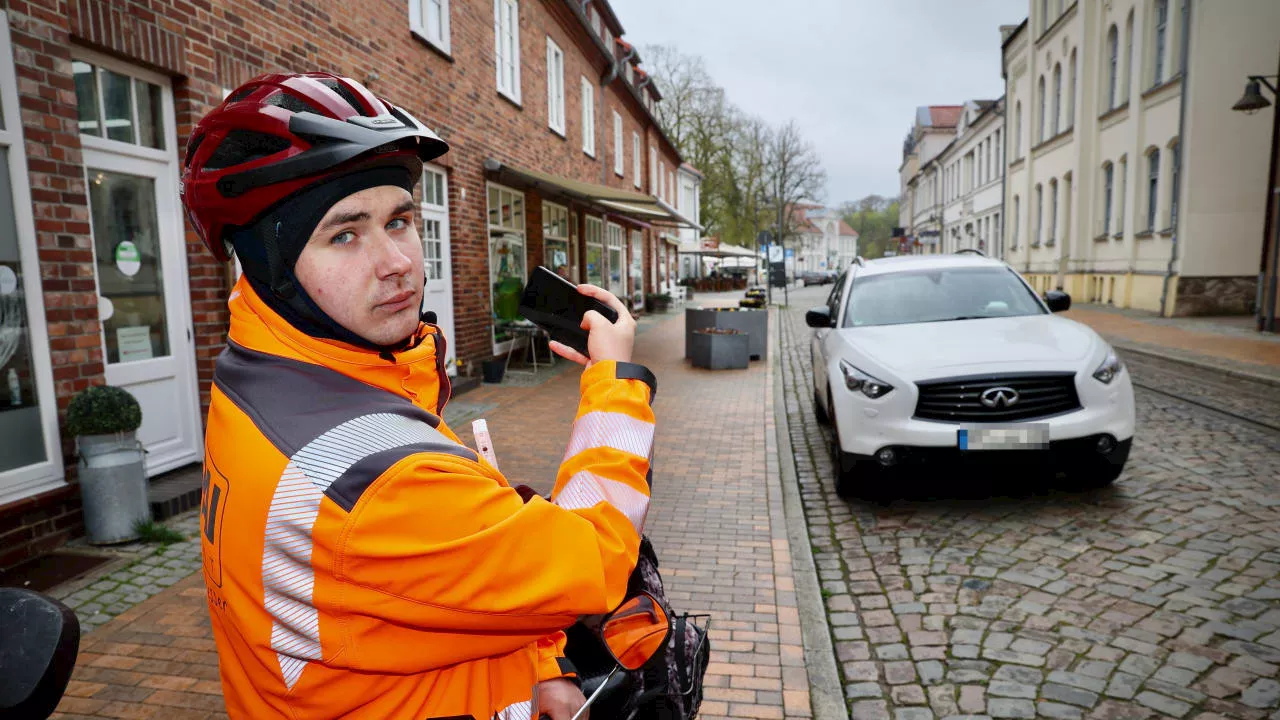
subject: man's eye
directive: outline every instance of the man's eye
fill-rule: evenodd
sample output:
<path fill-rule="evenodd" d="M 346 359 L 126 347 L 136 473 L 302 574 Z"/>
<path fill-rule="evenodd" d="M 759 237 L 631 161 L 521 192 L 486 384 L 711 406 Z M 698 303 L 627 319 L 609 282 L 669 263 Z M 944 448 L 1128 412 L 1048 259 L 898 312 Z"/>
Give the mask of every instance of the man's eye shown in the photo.
<path fill-rule="evenodd" d="M 351 231 L 345 231 L 331 238 L 331 245 L 343 245 L 355 240 L 355 233 Z"/>
<path fill-rule="evenodd" d="M 410 222 L 405 218 L 396 218 L 386 225 L 387 229 L 392 230 L 398 230 L 407 228 Z"/>

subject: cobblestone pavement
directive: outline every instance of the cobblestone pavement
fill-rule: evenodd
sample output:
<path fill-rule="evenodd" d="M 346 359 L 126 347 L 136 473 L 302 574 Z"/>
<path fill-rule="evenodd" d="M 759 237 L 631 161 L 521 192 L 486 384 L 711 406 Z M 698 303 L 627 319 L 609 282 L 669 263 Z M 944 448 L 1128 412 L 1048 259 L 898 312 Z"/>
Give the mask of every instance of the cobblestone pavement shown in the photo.
<path fill-rule="evenodd" d="M 89 633 L 139 603 L 174 585 L 201 567 L 200 544 L 198 540 L 199 511 L 191 511 L 162 523 L 185 536 L 188 540 L 163 546 L 135 543 L 110 547 L 109 552 L 120 556 L 121 560 L 111 563 L 115 568 L 96 576 L 61 585 L 49 593 L 75 611 L 80 621 L 82 633 Z"/>
<path fill-rule="evenodd" d="M 1139 429 L 1127 471 L 1113 488 L 1078 495 L 1046 490 L 1014 497 L 907 500 L 883 508 L 835 496 L 825 432 L 814 420 L 803 297 L 784 313 L 783 365 L 789 425 L 810 533 L 849 705 L 856 720 L 926 720 L 956 716 L 1112 720 L 1169 718 L 1280 720 L 1280 434 L 1151 391 L 1137 390 Z"/>

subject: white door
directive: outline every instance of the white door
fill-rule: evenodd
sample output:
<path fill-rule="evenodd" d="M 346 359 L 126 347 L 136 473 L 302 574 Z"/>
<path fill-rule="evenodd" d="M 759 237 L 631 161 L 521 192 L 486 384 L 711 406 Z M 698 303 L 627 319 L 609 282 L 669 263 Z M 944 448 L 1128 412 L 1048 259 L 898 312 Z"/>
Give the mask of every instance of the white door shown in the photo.
<path fill-rule="evenodd" d="M 643 268 L 643 244 L 642 233 L 634 229 L 631 233 L 630 262 L 630 280 L 632 309 L 639 309 L 644 307 Z"/>
<path fill-rule="evenodd" d="M 426 283 L 422 310 L 436 313 L 437 324 L 442 330 L 446 339 L 445 367 L 448 375 L 456 377 L 456 344 L 453 308 L 453 285 L 452 280 L 448 208 L 447 179 L 443 171 L 433 166 L 425 166 L 423 177 L 423 202 L 421 208 Z"/>
<path fill-rule="evenodd" d="M 89 57 L 74 63 L 81 111 L 81 136 L 89 202 L 106 383 L 124 388 L 138 398 L 144 419 L 137 435 L 147 449 L 146 468 L 150 476 L 200 460 L 202 452 L 198 394 L 191 323 L 186 251 L 177 192 L 178 168 L 172 97 L 168 79 L 124 68 L 107 59 Z"/>

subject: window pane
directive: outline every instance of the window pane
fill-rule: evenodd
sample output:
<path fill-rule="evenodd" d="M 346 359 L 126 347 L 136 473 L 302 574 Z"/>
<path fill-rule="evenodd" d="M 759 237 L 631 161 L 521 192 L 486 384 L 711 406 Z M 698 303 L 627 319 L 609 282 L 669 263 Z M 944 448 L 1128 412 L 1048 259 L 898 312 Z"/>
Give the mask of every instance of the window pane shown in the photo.
<path fill-rule="evenodd" d="M 154 179 L 88 169 L 92 224 L 100 295 L 111 302 L 114 311 L 103 322 L 107 363 L 121 363 L 169 355 L 158 220 L 155 202 L 156 193 Z"/>
<path fill-rule="evenodd" d="M 86 63 L 77 61 L 72 63 L 77 97 L 79 126 L 81 133 L 96 136 L 102 136 L 99 118 L 97 92 L 94 67 Z"/>
<path fill-rule="evenodd" d="M 157 85 L 138 80 L 134 80 L 137 96 L 138 122 L 142 146 L 158 149 L 164 149 L 164 131 L 162 111 L 162 97 L 161 88 Z"/>
<path fill-rule="evenodd" d="M 131 143 L 135 142 L 133 126 L 133 112 L 131 94 L 131 78 L 105 69 L 99 69 L 99 75 L 103 97 L 104 120 L 108 138 Z"/>
<path fill-rule="evenodd" d="M 498 188 L 490 187 L 488 205 L 489 218 L 488 222 L 490 226 L 497 226 L 501 225 L 500 218 L 501 209 L 500 194 Z"/>
<path fill-rule="evenodd" d="M 32 359 L 27 311 L 24 301 L 24 279 L 21 266 L 8 161 L 9 148 L 0 146 L 0 392 L 0 472 L 39 463 L 47 459 Z"/>

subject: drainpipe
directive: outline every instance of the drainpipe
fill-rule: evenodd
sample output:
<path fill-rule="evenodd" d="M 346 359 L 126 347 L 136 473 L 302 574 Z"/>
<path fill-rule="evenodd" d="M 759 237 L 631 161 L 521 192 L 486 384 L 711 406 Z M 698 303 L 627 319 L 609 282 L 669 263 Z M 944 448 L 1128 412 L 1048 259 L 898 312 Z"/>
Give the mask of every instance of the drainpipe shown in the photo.
<path fill-rule="evenodd" d="M 1009 141 L 1007 103 L 1007 83 L 1004 103 L 1004 107 L 1001 112 L 1002 118 L 1003 137 L 1005 144 L 1001 153 L 1001 165 L 999 169 L 1001 173 L 1001 215 L 999 233 L 1000 231 L 1000 259 L 1004 260 L 1005 251 L 1007 214 L 1006 194 L 1007 190 L 1007 154 Z"/>
<path fill-rule="evenodd" d="M 1179 117 L 1178 145 L 1175 154 L 1174 161 L 1181 175 L 1183 168 L 1182 158 L 1185 145 L 1184 129 L 1189 91 L 1189 50 L 1191 30 L 1191 0 L 1185 0 L 1182 4 L 1182 26 L 1181 49 L 1182 72 Z M 1178 255 L 1180 228 L 1184 221 L 1187 209 L 1179 203 L 1181 210 L 1172 230 L 1171 252 L 1163 283 L 1160 305 L 1160 316 L 1166 316 L 1169 287 Z M 1180 195 L 1186 183 L 1180 180 L 1178 191 Z"/>

